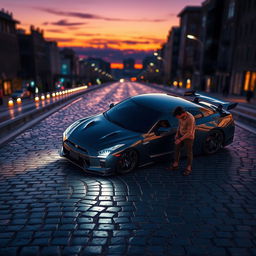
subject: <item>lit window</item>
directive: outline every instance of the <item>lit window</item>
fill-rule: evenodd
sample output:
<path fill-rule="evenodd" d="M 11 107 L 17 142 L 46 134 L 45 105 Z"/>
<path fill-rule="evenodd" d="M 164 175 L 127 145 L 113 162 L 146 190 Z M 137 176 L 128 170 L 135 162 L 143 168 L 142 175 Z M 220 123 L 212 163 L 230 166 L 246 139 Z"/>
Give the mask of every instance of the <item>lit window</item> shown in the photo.
<path fill-rule="evenodd" d="M 233 0 L 231 0 L 229 4 L 228 14 L 228 18 L 230 18 L 234 17 L 235 11 L 235 1 Z"/>
<path fill-rule="evenodd" d="M 245 75 L 244 84 L 244 91 L 248 91 L 249 87 L 250 78 L 251 72 L 249 71 L 247 71 Z"/>

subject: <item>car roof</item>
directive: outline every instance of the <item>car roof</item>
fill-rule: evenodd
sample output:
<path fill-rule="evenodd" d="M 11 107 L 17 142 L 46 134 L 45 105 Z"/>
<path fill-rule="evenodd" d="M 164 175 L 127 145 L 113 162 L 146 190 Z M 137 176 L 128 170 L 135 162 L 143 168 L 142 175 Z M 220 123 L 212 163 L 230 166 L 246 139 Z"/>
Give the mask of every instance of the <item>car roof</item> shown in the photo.
<path fill-rule="evenodd" d="M 162 112 L 172 112 L 177 106 L 181 106 L 185 108 L 185 109 L 198 108 L 199 106 L 187 100 L 177 97 L 166 94 L 160 93 L 152 93 L 150 94 L 144 94 L 135 96 L 130 99 L 134 100 L 137 103 L 156 110 Z"/>

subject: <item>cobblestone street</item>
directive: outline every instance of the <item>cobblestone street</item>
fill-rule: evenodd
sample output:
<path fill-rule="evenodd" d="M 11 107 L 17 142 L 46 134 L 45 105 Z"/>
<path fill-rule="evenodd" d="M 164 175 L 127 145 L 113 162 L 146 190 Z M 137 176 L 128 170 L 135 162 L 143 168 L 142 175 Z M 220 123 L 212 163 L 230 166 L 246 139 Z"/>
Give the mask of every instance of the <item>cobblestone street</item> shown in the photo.
<path fill-rule="evenodd" d="M 195 156 L 192 176 L 184 177 L 181 172 L 171 172 L 166 170 L 167 162 L 162 162 L 138 169 L 127 175 L 108 177 L 99 177 L 87 174 L 77 167 L 59 156 L 59 151 L 62 141 L 62 132 L 75 120 L 105 111 L 111 102 L 118 102 L 128 97 L 142 93 L 159 92 L 159 90 L 137 83 L 116 83 L 85 94 L 73 102 L 26 131 L 0 149 L 0 255 L 45 256 L 66 255 L 70 256 L 99 255 L 179 255 L 204 256 L 208 255 L 231 256 L 256 255 L 256 135 L 236 126 L 234 143 L 212 156 Z M 181 168 L 185 167 L 183 160 Z"/>

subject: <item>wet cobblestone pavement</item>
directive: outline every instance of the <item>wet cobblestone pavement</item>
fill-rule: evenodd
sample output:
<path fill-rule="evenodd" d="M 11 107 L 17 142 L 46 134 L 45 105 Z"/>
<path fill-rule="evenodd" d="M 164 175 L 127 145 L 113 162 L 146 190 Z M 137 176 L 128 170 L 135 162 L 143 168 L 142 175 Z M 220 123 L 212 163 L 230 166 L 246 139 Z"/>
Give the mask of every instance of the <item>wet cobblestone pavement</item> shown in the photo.
<path fill-rule="evenodd" d="M 130 96 L 143 93 L 156 92 L 158 90 L 135 83 L 116 83 L 110 86 L 86 94 L 25 132 L 0 149 L 0 255 L 39 255 L 66 255 L 70 256 L 95 255 L 195 255 L 236 255 L 243 256 L 256 254 L 256 136 L 242 129 L 237 126 L 234 143 L 212 156 L 197 156 L 194 160 L 194 169 L 191 176 L 185 177 L 179 172 L 166 171 L 167 162 L 157 163 L 148 167 L 137 169 L 130 174 L 105 178 L 86 174 L 80 169 L 58 155 L 64 129 L 77 119 L 102 112 L 108 108 L 109 103 L 118 102 Z"/>

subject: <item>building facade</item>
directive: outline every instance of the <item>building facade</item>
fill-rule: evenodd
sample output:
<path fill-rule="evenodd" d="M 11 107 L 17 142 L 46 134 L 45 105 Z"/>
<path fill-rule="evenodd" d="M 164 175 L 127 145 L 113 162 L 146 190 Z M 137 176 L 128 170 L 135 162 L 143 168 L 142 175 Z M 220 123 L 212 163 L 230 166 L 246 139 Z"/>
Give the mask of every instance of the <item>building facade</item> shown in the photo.
<path fill-rule="evenodd" d="M 78 79 L 79 73 L 79 61 L 78 57 L 73 49 L 69 48 L 65 48 L 60 51 L 60 75 L 59 79 L 60 83 L 59 86 L 63 86 L 69 88 L 74 87 L 74 86 L 77 82 L 79 78 Z"/>
<path fill-rule="evenodd" d="M 38 28 L 36 30 L 32 25 L 30 28 L 30 33 L 26 34 L 23 30 L 18 33 L 20 53 L 21 65 L 21 75 L 23 82 L 28 85 L 30 90 L 34 93 L 40 92 L 44 92 L 54 90 L 54 85 L 56 78 L 56 74 L 58 66 L 59 58 L 57 44 L 53 42 L 49 42 L 44 39 L 43 31 Z"/>
<path fill-rule="evenodd" d="M 17 35 L 16 24 L 20 22 L 14 20 L 11 13 L 6 12 L 2 9 L 0 12 L 0 63 L 1 61 L 0 70 L 0 89 L 4 95 L 9 95 L 15 90 L 21 88 L 21 81 L 19 78 L 20 64 L 18 39 Z"/>
<path fill-rule="evenodd" d="M 221 32 L 219 42 L 219 47 L 217 63 L 217 68 L 215 76 L 215 83 L 218 84 L 218 92 L 222 92 L 224 95 L 228 95 L 231 90 L 230 86 L 232 67 L 233 67 L 235 43 L 236 39 L 237 21 L 238 6 L 235 0 L 225 0 L 223 3 L 223 8 L 221 28 Z"/>
<path fill-rule="evenodd" d="M 195 40 L 191 40 L 187 38 L 188 35 L 192 35 L 196 38 L 200 38 L 201 26 L 201 20 L 202 10 L 201 6 L 187 6 L 179 13 L 180 21 L 180 44 L 178 62 L 178 67 L 179 85 L 186 88 L 190 88 L 192 83 L 194 88 L 200 87 L 200 60 L 202 56 L 202 46 L 199 41 Z"/>
<path fill-rule="evenodd" d="M 230 1 L 234 6 L 235 10 L 237 11 L 235 43 L 233 56 L 233 60 L 230 89 L 231 93 L 241 95 L 245 94 L 249 91 L 253 91 L 255 94 L 256 86 L 256 14 L 256 1 L 252 0 L 245 0 L 241 1 L 237 0 L 235 1 Z"/>
<path fill-rule="evenodd" d="M 165 83 L 167 83 L 171 85 L 178 85 L 178 59 L 179 55 L 180 37 L 180 28 L 178 27 L 172 27 L 169 33 L 165 49 L 163 58 L 164 60 L 163 64 L 164 66 L 164 79 Z"/>
<path fill-rule="evenodd" d="M 215 81 L 215 77 L 217 72 L 218 64 L 217 66 L 219 53 L 220 39 L 221 35 L 224 36 L 223 32 L 225 32 L 221 30 L 223 23 L 223 15 L 224 5 L 225 1 L 213 0 L 207 0 L 202 3 L 202 18 L 200 40 L 202 43 L 202 51 L 200 63 L 201 85 L 200 89 L 204 90 L 208 92 L 212 91 L 213 92 L 218 92 L 222 90 L 221 85 Z"/>

